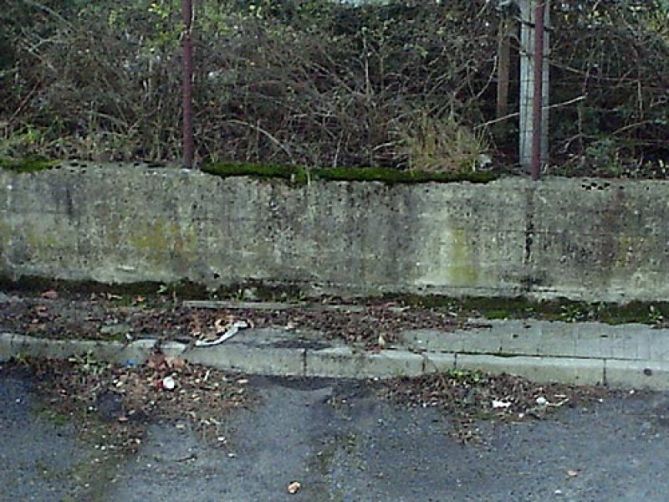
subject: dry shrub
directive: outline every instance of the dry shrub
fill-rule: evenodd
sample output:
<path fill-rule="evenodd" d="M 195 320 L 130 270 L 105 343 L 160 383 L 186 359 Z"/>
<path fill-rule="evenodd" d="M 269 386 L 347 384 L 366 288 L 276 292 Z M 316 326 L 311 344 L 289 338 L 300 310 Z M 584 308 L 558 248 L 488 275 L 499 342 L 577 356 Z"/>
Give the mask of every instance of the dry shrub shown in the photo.
<path fill-rule="evenodd" d="M 459 172 L 474 171 L 485 164 L 487 147 L 483 137 L 474 133 L 472 129 L 462 125 L 453 117 L 449 117 L 442 119 L 436 119 L 425 113 L 421 113 L 402 133 L 400 144 L 403 145 L 410 169 L 428 172 Z"/>
<path fill-rule="evenodd" d="M 495 161 L 516 157 L 517 119 L 502 122 L 494 137 L 483 124 L 495 118 L 497 28 L 504 15 L 487 0 L 395 1 L 388 4 L 353 7 L 323 0 L 202 0 L 196 3 L 195 99 L 197 160 L 229 160 L 260 163 L 289 163 L 324 166 L 385 166 L 434 170 L 470 170 L 482 152 L 490 150 Z M 0 156 L 40 155 L 97 159 L 129 159 L 174 160 L 180 158 L 180 0 L 132 0 L 128 2 L 53 0 L 45 3 L 14 2 L 0 14 L 5 31 L 0 35 L 0 101 Z M 669 62 L 666 10 L 658 1 L 580 1 L 555 3 L 553 15 L 552 102 L 564 102 L 582 95 L 587 99 L 551 110 L 552 157 L 570 172 L 592 171 L 592 165 L 610 165 L 603 158 L 617 159 L 616 172 L 649 176 L 648 162 L 655 166 L 669 164 L 667 101 Z M 510 111 L 517 109 L 517 60 L 513 58 Z M 591 157 L 601 155 L 600 162 L 593 163 Z"/>
<path fill-rule="evenodd" d="M 604 1 L 580 0 L 576 2 L 559 2 L 553 17 L 555 28 L 553 41 L 552 82 L 552 102 L 560 102 L 584 95 L 584 100 L 567 107 L 559 108 L 552 113 L 552 134 L 553 156 L 560 166 L 560 171 L 572 174 L 598 175 L 651 176 L 665 177 L 669 168 L 669 93 L 669 4 L 664 0 L 646 0 Z"/>

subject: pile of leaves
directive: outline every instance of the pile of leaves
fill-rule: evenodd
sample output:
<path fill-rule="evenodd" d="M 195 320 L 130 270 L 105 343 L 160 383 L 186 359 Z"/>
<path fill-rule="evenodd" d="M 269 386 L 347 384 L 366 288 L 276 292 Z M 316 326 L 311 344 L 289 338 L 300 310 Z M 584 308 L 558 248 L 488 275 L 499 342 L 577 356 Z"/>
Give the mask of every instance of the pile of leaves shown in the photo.
<path fill-rule="evenodd" d="M 98 361 L 90 356 L 73 357 L 67 360 L 48 360 L 31 358 L 13 361 L 3 366 L 3 371 L 30 371 L 49 413 L 65 417 L 84 432 L 104 425 L 108 441 L 107 448 L 134 450 L 141 444 L 145 425 L 151 421 L 161 420 L 173 422 L 180 428 L 189 427 L 216 444 L 225 445 L 222 423 L 229 410 L 252 405 L 254 398 L 247 385 L 248 380 L 241 375 L 230 374 L 200 366 L 188 364 L 180 358 L 170 358 L 157 351 L 140 367 L 121 366 Z"/>
<path fill-rule="evenodd" d="M 574 407 L 580 403 L 599 402 L 614 392 L 601 387 L 587 386 L 573 386 L 562 384 L 551 384 L 541 385 L 519 377 L 506 374 L 494 375 L 476 371 L 453 370 L 449 372 L 413 378 L 401 378 L 388 383 L 379 384 L 378 390 L 381 395 L 401 405 L 412 407 L 435 407 L 451 417 L 454 426 L 452 435 L 464 442 L 477 439 L 477 420 L 489 420 L 516 421 L 531 419 L 541 419 L 564 407 Z"/>

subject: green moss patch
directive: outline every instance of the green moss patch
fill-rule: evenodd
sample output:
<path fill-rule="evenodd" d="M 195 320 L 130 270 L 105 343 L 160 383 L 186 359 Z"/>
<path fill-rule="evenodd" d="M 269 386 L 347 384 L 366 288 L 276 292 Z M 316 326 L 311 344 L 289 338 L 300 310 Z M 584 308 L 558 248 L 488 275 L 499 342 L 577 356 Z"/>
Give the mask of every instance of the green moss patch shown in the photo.
<path fill-rule="evenodd" d="M 669 319 L 669 302 L 632 302 L 624 304 L 602 302 L 592 303 L 571 300 L 563 298 L 551 300 L 535 301 L 523 297 L 501 298 L 469 297 L 455 299 L 451 297 L 435 295 L 405 295 L 394 298 L 405 304 L 421 308 L 428 308 L 440 310 L 447 310 L 465 317 L 478 316 L 490 319 L 516 319 L 533 318 L 556 321 L 573 322 L 595 321 L 614 325 L 627 323 L 660 324 Z"/>
<path fill-rule="evenodd" d="M 60 161 L 47 159 L 39 157 L 30 157 L 32 158 L 18 159 L 14 159 L 0 158 L 0 168 L 19 173 L 32 173 L 50 169 L 56 166 Z"/>
<path fill-rule="evenodd" d="M 243 176 L 249 176 L 261 178 L 282 178 L 294 181 L 306 179 L 306 169 L 295 166 L 267 165 L 246 164 L 224 163 L 206 165 L 202 167 L 202 171 L 207 173 L 224 177 Z"/>
<path fill-rule="evenodd" d="M 187 300 L 205 299 L 211 297 L 205 286 L 189 281 L 181 281 L 168 284 L 150 281 L 118 284 L 108 284 L 91 281 L 78 281 L 46 278 L 37 276 L 21 276 L 18 280 L 0 274 L 0 290 L 11 291 L 27 294 L 38 294 L 47 290 L 55 290 L 65 294 L 81 294 L 88 295 L 92 293 L 109 295 L 112 299 L 116 299 L 120 305 L 131 304 L 134 296 L 144 296 L 148 298 L 159 295 L 175 296 L 181 299 Z"/>
<path fill-rule="evenodd" d="M 429 172 L 378 167 L 343 168 L 311 168 L 302 166 L 241 163 L 218 163 L 203 165 L 202 171 L 209 174 L 224 177 L 246 176 L 264 179 L 283 179 L 295 184 L 302 185 L 312 180 L 337 181 L 381 182 L 389 184 L 438 182 L 443 183 L 458 182 L 487 183 L 499 178 L 499 174 L 488 172 L 459 172 L 449 173 Z M 19 173 L 32 173 L 50 169 L 58 165 L 61 161 L 35 157 L 34 158 L 16 159 L 0 158 L 0 168 Z"/>
<path fill-rule="evenodd" d="M 377 181 L 390 184 L 405 183 L 450 182 L 459 182 L 466 181 L 474 183 L 486 183 L 497 179 L 499 175 L 488 172 L 446 173 L 438 173 L 415 171 L 408 171 L 389 168 L 373 167 L 349 168 L 310 168 L 299 166 L 265 165 L 228 163 L 204 165 L 202 171 L 211 174 L 224 177 L 241 176 L 248 176 L 260 178 L 278 178 L 285 179 L 298 184 L 303 184 L 316 179 L 330 181 Z"/>
<path fill-rule="evenodd" d="M 379 181 L 389 183 L 414 183 L 437 182 L 459 182 L 466 181 L 476 183 L 486 183 L 494 180 L 499 177 L 493 173 L 485 172 L 449 173 L 436 173 L 416 171 L 405 171 L 396 169 L 369 167 L 367 168 L 343 168 L 321 169 L 316 170 L 317 176 L 322 179 L 336 181 Z"/>
<path fill-rule="evenodd" d="M 80 281 L 57 279 L 35 276 L 22 276 L 16 279 L 0 273 L 0 291 L 14 292 L 31 296 L 38 295 L 47 290 L 55 290 L 67 296 L 98 294 L 106 295 L 109 299 L 122 306 L 133 305 L 137 296 L 143 297 L 151 304 L 151 300 L 163 296 L 185 300 L 234 299 L 245 299 L 249 301 L 288 301 L 305 299 L 300 284 L 284 283 L 274 283 L 252 280 L 220 287 L 215 290 L 209 290 L 205 285 L 185 280 L 169 283 L 154 282 L 150 281 L 116 284 L 103 283 L 92 281 Z"/>

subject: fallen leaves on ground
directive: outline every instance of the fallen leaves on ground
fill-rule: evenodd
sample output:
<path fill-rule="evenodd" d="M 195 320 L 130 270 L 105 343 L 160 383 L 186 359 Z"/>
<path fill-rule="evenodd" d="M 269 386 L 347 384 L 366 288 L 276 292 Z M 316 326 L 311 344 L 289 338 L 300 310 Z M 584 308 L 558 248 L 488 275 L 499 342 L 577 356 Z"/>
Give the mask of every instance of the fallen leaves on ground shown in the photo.
<path fill-rule="evenodd" d="M 222 421 L 229 410 L 250 405 L 254 400 L 240 376 L 186 363 L 182 358 L 168 357 L 157 351 L 142 366 L 129 367 L 98 362 L 87 356 L 78 357 L 65 361 L 55 360 L 29 359 L 4 365 L 4 372 L 22 368 L 34 374 L 38 390 L 51 410 L 73 418 L 73 422 L 85 428 L 92 427 L 97 419 L 113 429 L 109 436 L 115 439 L 116 447 L 134 449 L 141 443 L 143 425 L 149 420 L 191 421 L 194 429 L 207 438 L 214 439 L 221 435 Z M 172 381 L 174 385 L 168 390 L 166 382 Z"/>
<path fill-rule="evenodd" d="M 464 442 L 477 439 L 476 420 L 487 419 L 514 421 L 526 419 L 541 419 L 563 406 L 572 407 L 584 402 L 599 402 L 613 391 L 599 387 L 587 386 L 573 386 L 561 384 L 549 384 L 543 385 L 531 382 L 523 378 L 506 374 L 492 375 L 476 371 L 453 370 L 449 372 L 414 378 L 403 378 L 377 384 L 380 394 L 400 404 L 412 407 L 433 407 L 441 410 L 452 417 L 454 426 L 453 435 Z"/>
<path fill-rule="evenodd" d="M 187 307 L 161 297 L 148 299 L 144 297 L 123 298 L 117 295 L 105 294 L 87 295 L 60 293 L 50 289 L 37 296 L 22 295 L 13 297 L 14 301 L 0 305 L 0 329 L 16 332 L 28 332 L 33 335 L 58 338 L 109 339 L 117 330 L 133 337 L 150 336 L 168 340 L 190 341 L 215 339 L 238 319 L 245 319 L 252 327 L 263 328 L 270 327 L 321 331 L 326 337 L 364 345 L 370 348 L 380 348 L 393 343 L 400 331 L 407 329 L 454 329 L 458 322 L 453 315 L 428 309 L 399 307 L 393 303 L 368 301 L 357 305 L 355 309 L 325 309 L 297 307 L 274 311 L 251 309 L 210 309 Z"/>

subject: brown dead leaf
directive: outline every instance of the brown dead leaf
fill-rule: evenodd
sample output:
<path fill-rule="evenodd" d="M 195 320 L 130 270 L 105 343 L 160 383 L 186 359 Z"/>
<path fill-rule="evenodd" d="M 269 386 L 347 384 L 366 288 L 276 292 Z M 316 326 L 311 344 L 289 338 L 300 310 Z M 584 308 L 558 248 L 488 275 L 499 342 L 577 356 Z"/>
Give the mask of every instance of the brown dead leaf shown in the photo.
<path fill-rule="evenodd" d="M 166 359 L 164 354 L 160 352 L 154 352 L 148 357 L 146 364 L 148 368 L 156 370 L 165 369 L 167 365 Z"/>
<path fill-rule="evenodd" d="M 227 316 L 224 318 L 219 318 L 214 321 L 214 327 L 217 334 L 227 331 L 227 330 L 234 320 L 233 316 Z"/>
<path fill-rule="evenodd" d="M 182 358 L 175 356 L 173 357 L 166 357 L 165 360 L 166 365 L 171 369 L 175 370 L 179 370 L 183 369 L 186 365 L 186 361 Z"/>
<path fill-rule="evenodd" d="M 43 305 L 39 305 L 35 308 L 35 312 L 38 317 L 43 318 L 50 316 L 49 315 L 48 308 Z"/>

